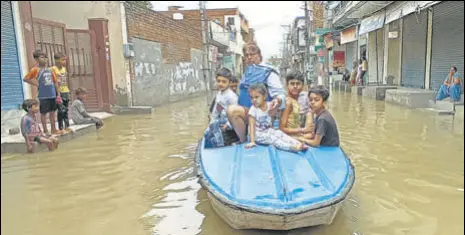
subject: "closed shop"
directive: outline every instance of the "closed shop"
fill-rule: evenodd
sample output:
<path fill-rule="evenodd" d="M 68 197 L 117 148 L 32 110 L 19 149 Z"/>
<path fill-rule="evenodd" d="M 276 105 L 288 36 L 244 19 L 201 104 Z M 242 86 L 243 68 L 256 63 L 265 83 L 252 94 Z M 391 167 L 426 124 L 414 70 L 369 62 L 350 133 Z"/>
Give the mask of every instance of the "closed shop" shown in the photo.
<path fill-rule="evenodd" d="M 368 34 L 368 45 L 365 46 L 365 49 L 360 48 L 361 50 L 361 57 L 366 56 L 368 64 L 367 76 L 366 83 L 382 83 L 382 78 L 383 68 L 384 40 L 383 31 L 384 33 L 385 11 L 381 11 L 369 17 L 363 19 L 360 24 L 359 31 L 359 35 Z M 366 52 L 365 56 L 363 52 Z"/>
<path fill-rule="evenodd" d="M 401 66 L 401 60 L 399 60 L 400 56 L 401 43 L 400 36 L 401 38 L 400 24 L 400 20 L 396 20 L 389 23 L 389 32 L 394 33 L 392 34 L 397 34 L 397 36 L 389 38 L 387 43 L 388 47 L 387 62 L 387 74 L 384 76 L 393 76 L 394 78 L 394 83 L 395 85 L 399 85 L 399 78 L 400 74 L 399 74 Z"/>
<path fill-rule="evenodd" d="M 23 101 L 23 85 L 21 76 L 16 40 L 11 1 L 2 1 L 1 4 L 1 110 L 18 109 Z"/>
<path fill-rule="evenodd" d="M 358 60 L 357 59 L 357 43 L 358 45 L 357 38 L 357 28 L 355 27 L 351 27 L 341 32 L 341 44 L 345 44 L 345 68 L 346 68 L 350 71 L 354 70 L 353 69 L 353 62 Z"/>
<path fill-rule="evenodd" d="M 368 59 L 368 76 L 369 78 L 368 82 L 374 84 L 374 83 L 379 84 L 383 83 L 383 79 L 384 55 L 384 29 L 382 28 L 375 31 L 369 33 L 368 52 L 367 61 Z"/>
<path fill-rule="evenodd" d="M 425 86 L 426 59 L 427 37 L 427 11 L 423 11 L 419 14 L 413 13 L 403 18 L 402 45 L 402 69 L 401 86 L 415 88 L 424 88 Z"/>
<path fill-rule="evenodd" d="M 451 66 L 455 65 L 460 73 L 460 74 L 464 75 L 464 20 L 463 16 L 464 10 L 464 2 L 455 2 L 447 1 L 434 6 L 433 9 L 432 35 L 431 68 L 431 79 L 430 88 L 437 91 L 448 74 Z"/>
<path fill-rule="evenodd" d="M 356 61 L 357 61 L 357 44 L 356 42 L 353 42 L 345 44 L 346 46 L 346 57 L 345 59 L 346 65 L 345 67 L 350 71 L 354 70 L 353 69 L 353 62 Z"/>

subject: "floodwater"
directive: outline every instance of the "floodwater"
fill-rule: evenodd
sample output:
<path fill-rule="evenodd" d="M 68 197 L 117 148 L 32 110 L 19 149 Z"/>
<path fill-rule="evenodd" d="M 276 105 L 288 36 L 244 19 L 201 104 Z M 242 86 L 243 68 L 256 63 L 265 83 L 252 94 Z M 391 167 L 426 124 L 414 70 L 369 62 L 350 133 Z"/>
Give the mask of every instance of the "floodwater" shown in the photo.
<path fill-rule="evenodd" d="M 158 234 L 163 235 L 292 234 L 347 235 L 458 235 L 464 233 L 464 152 L 463 117 L 439 117 L 430 114 L 344 93 L 333 93 L 328 107 L 336 118 L 340 131 L 343 147 L 352 160 L 356 170 L 356 184 L 332 225 L 301 229 L 287 232 L 253 231 L 237 231 L 230 228 L 212 210 L 206 195 L 193 176 L 193 157 L 197 142 L 207 124 L 207 108 L 205 98 L 197 98 L 157 108 L 152 115 L 132 116 L 120 116 L 107 120 L 104 128 L 97 132 L 60 145 L 58 151 L 38 153 L 31 155 L 6 155 L 1 158 L 1 235 L 139 235 Z"/>

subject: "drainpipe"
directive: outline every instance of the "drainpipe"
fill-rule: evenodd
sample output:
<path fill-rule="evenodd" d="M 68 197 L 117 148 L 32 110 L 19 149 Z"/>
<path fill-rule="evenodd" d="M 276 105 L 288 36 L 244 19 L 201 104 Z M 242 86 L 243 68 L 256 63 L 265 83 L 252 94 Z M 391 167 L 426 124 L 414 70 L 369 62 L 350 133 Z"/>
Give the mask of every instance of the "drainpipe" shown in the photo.
<path fill-rule="evenodd" d="M 130 70 L 131 64 L 131 60 L 125 58 L 125 65 L 126 69 L 125 76 L 126 77 L 125 81 L 126 83 L 127 103 L 129 107 L 133 106 L 132 90 L 131 77 Z M 126 17 L 125 8 L 125 1 L 120 1 L 120 9 L 121 21 L 123 45 L 128 43 L 128 33 Z"/>

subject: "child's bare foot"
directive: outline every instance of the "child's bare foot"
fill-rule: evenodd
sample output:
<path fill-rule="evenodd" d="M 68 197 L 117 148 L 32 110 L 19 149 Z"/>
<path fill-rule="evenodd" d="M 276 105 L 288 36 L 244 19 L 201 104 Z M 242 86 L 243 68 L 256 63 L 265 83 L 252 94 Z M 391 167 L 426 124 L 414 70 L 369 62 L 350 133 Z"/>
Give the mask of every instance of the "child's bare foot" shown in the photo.
<path fill-rule="evenodd" d="M 291 150 L 296 151 L 296 152 L 301 151 L 309 148 L 307 147 L 309 146 L 307 146 L 302 143 L 295 145 L 291 147 Z"/>
<path fill-rule="evenodd" d="M 55 148 L 55 146 L 53 142 L 51 141 L 46 143 L 49 150 L 49 151 L 53 151 Z"/>
<path fill-rule="evenodd" d="M 64 133 L 60 130 L 53 130 L 52 133 L 52 135 L 60 135 Z"/>
<path fill-rule="evenodd" d="M 310 147 L 302 143 L 302 150 L 308 150 L 309 148 Z"/>
<path fill-rule="evenodd" d="M 54 139 L 52 140 L 54 147 L 54 149 L 57 149 L 59 144 L 59 143 L 58 139 Z"/>

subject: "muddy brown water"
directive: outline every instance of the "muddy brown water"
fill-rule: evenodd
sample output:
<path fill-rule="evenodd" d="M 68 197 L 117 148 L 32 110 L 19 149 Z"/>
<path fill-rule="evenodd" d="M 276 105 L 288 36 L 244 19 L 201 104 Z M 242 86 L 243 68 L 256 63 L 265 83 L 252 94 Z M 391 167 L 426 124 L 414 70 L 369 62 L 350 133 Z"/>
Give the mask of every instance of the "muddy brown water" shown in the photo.
<path fill-rule="evenodd" d="M 58 151 L 38 153 L 31 155 L 4 155 L 1 159 L 1 235 L 136 235 L 157 234 L 164 235 L 219 234 L 270 234 L 371 235 L 458 235 L 464 233 L 464 152 L 463 117 L 441 117 L 369 99 L 342 93 L 334 93 L 329 102 L 329 108 L 336 118 L 342 139 L 342 146 L 350 157 L 356 169 L 356 183 L 347 200 L 332 225 L 288 231 L 243 231 L 233 230 L 214 213 L 204 192 L 193 176 L 193 156 L 197 141 L 206 127 L 207 107 L 205 98 L 201 97 L 156 108 L 152 115 L 132 116 L 119 116 L 106 120 L 106 126 L 98 132 L 61 144 Z"/>

